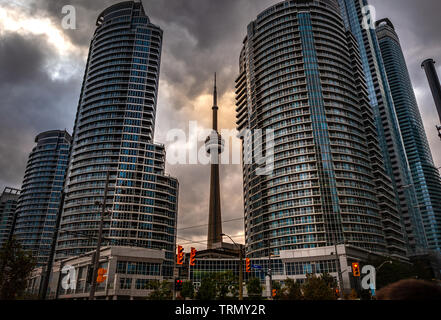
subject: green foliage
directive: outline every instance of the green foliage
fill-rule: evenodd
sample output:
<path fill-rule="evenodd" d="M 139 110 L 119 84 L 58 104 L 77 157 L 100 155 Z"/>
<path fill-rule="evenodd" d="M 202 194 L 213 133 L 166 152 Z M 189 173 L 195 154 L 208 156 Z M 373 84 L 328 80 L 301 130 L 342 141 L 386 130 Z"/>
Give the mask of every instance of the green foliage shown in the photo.
<path fill-rule="evenodd" d="M 216 283 L 214 274 L 211 274 L 204 277 L 201 282 L 201 285 L 197 293 L 196 298 L 199 300 L 207 301 L 216 299 L 217 293 Z"/>
<path fill-rule="evenodd" d="M 172 300 L 173 298 L 172 287 L 173 283 L 166 281 L 158 282 L 160 281 L 156 281 L 151 283 L 150 282 L 150 287 L 153 291 L 152 292 L 148 297 L 149 300 Z"/>
<path fill-rule="evenodd" d="M 323 277 L 323 275 L 319 277 L 313 274 L 308 274 L 305 282 L 302 288 L 303 290 L 303 295 L 306 300 L 334 300 L 336 299 L 334 291 L 329 285 L 329 280 L 327 276 Z"/>
<path fill-rule="evenodd" d="M 246 285 L 247 287 L 248 297 L 251 299 L 255 299 L 257 300 L 262 298 L 262 292 L 263 288 L 259 279 L 257 278 L 251 278 Z"/>
<path fill-rule="evenodd" d="M 181 292 L 181 296 L 185 299 L 186 298 L 190 298 L 191 300 L 194 296 L 194 287 L 192 282 L 191 281 L 187 281 L 183 283 Z"/>
<path fill-rule="evenodd" d="M 303 296 L 301 291 L 301 287 L 299 283 L 292 279 L 287 279 L 284 281 L 285 285 L 283 289 L 282 298 L 284 300 L 302 300 Z"/>
<path fill-rule="evenodd" d="M 196 299 L 201 300 L 212 300 L 219 299 L 217 300 L 237 299 L 239 291 L 238 288 L 238 279 L 234 275 L 232 271 L 226 271 L 224 272 L 220 272 L 207 274 L 202 278 L 201 285 L 196 295 Z"/>
<path fill-rule="evenodd" d="M 321 279 L 327 284 L 327 286 L 333 289 L 334 292 L 337 287 L 338 289 L 338 284 L 336 279 L 328 273 L 324 273 L 321 275 Z"/>
<path fill-rule="evenodd" d="M 0 300 L 9 300 L 22 299 L 25 295 L 25 291 L 28 277 L 29 277 L 36 264 L 30 253 L 22 249 L 21 245 L 13 238 L 10 242 L 6 242 L 0 250 Z"/>
<path fill-rule="evenodd" d="M 235 299 L 238 295 L 238 279 L 234 275 L 232 271 L 227 271 L 225 272 L 221 272 L 214 274 L 214 278 L 216 285 L 216 295 L 217 299 L 222 300 L 228 299 L 231 295 Z"/>

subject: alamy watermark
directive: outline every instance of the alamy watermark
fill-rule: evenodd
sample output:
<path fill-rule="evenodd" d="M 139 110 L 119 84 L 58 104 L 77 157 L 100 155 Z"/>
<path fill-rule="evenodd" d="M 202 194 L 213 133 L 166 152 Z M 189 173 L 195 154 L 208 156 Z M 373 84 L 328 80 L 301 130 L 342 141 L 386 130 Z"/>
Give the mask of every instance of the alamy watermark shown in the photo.
<path fill-rule="evenodd" d="M 62 279 L 61 283 L 61 287 L 65 290 L 70 290 L 68 289 L 75 290 L 76 288 L 76 270 L 73 266 L 67 265 L 66 265 L 61 269 L 61 274 L 66 274 Z"/>
<path fill-rule="evenodd" d="M 76 9 L 74 6 L 70 5 L 64 5 L 62 9 L 62 14 L 66 15 L 62 18 L 61 23 L 62 28 L 66 30 L 72 29 L 73 30 L 77 29 L 76 22 Z"/>
<path fill-rule="evenodd" d="M 375 22 L 376 24 L 376 9 L 374 6 L 370 5 L 365 5 L 367 6 L 362 7 L 362 14 L 363 16 L 362 27 L 367 30 L 370 29 L 375 29 L 376 27 Z"/>
<path fill-rule="evenodd" d="M 361 285 L 363 289 L 368 290 L 372 290 L 373 295 L 375 294 L 376 286 L 376 270 L 374 266 L 370 265 L 364 265 L 362 269 L 362 274 L 366 274 L 362 279 Z"/>

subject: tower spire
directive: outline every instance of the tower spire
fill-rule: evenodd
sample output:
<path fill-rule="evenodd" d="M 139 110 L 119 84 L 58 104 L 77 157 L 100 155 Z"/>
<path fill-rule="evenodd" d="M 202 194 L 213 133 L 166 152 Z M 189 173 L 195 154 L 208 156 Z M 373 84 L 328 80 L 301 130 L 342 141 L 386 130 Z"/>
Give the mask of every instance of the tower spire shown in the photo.
<path fill-rule="evenodd" d="M 217 90 L 216 71 L 214 74 L 214 84 L 213 101 L 213 108 L 216 107 L 217 107 Z"/>
<path fill-rule="evenodd" d="M 216 71 L 214 74 L 214 83 L 213 98 L 212 115 L 213 127 L 212 129 L 217 132 L 218 128 L 218 116 L 217 112 L 219 108 L 218 109 L 217 102 L 217 86 Z"/>

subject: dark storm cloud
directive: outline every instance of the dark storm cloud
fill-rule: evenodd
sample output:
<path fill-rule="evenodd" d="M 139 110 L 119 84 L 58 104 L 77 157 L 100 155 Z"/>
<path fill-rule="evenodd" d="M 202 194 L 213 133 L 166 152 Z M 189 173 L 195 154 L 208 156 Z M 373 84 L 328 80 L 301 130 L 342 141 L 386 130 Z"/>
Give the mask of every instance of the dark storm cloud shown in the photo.
<path fill-rule="evenodd" d="M 66 104 L 78 99 L 72 90 L 78 87 L 79 79 L 67 81 L 52 81 L 45 69 L 51 58 L 51 49 L 46 46 L 44 37 L 29 37 L 20 35 L 16 33 L 6 33 L 0 40 L 0 105 L 2 113 L 0 120 L 0 185 L 20 187 L 28 155 L 33 146 L 34 138 L 38 133 L 47 130 L 68 128 L 71 132 L 73 109 L 65 109 Z"/>
<path fill-rule="evenodd" d="M 182 98 L 193 99 L 209 88 L 206 80 L 212 78 L 212 74 L 217 71 L 222 74 L 219 78 L 220 86 L 224 91 L 233 89 L 235 73 L 238 69 L 238 54 L 246 30 L 246 26 L 256 14 L 273 1 L 267 0 L 250 1 L 242 0 L 152 0 L 143 2 L 145 9 L 152 22 L 164 29 L 164 42 L 161 78 L 176 86 L 175 108 L 182 108 Z M 95 27 L 96 18 L 103 9 L 112 4 L 120 2 L 113 0 L 36 0 L 33 5 L 35 11 L 50 18 L 59 24 L 63 16 L 61 12 L 63 6 L 70 5 L 76 7 L 77 19 L 77 29 L 64 31 L 75 44 L 82 46 L 88 46 Z"/>

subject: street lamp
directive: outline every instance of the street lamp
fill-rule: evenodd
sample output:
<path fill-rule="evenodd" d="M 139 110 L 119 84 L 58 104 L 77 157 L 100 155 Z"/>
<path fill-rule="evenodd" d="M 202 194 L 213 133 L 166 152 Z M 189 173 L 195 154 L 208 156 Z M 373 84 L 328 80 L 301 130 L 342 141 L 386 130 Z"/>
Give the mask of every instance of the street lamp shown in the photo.
<path fill-rule="evenodd" d="M 341 242 L 337 243 L 338 242 L 334 241 L 334 245 L 336 258 L 336 265 L 338 277 L 338 279 L 340 290 L 340 296 L 343 292 L 343 283 L 341 267 L 340 262 L 337 245 L 344 244 L 346 244 L 346 241 Z"/>
<path fill-rule="evenodd" d="M 243 258 L 242 247 L 235 242 L 229 235 L 222 233 L 221 236 L 225 236 L 229 238 L 238 249 L 239 251 L 239 300 L 243 300 Z"/>
<path fill-rule="evenodd" d="M 109 179 L 110 173 L 108 170 L 106 177 L 106 182 L 104 191 L 104 195 L 103 202 L 96 201 L 94 205 L 101 206 L 101 214 L 99 226 L 98 240 L 97 242 L 96 251 L 93 270 L 91 288 L 89 296 L 89 301 L 94 299 L 97 283 L 97 278 L 99 263 L 101 246 L 103 229 L 104 218 L 108 213 L 106 210 L 106 205 L 108 189 Z"/>
<path fill-rule="evenodd" d="M 394 262 L 390 260 L 383 262 L 376 270 L 377 273 L 383 266 L 384 265 L 387 263 L 391 264 Z"/>

